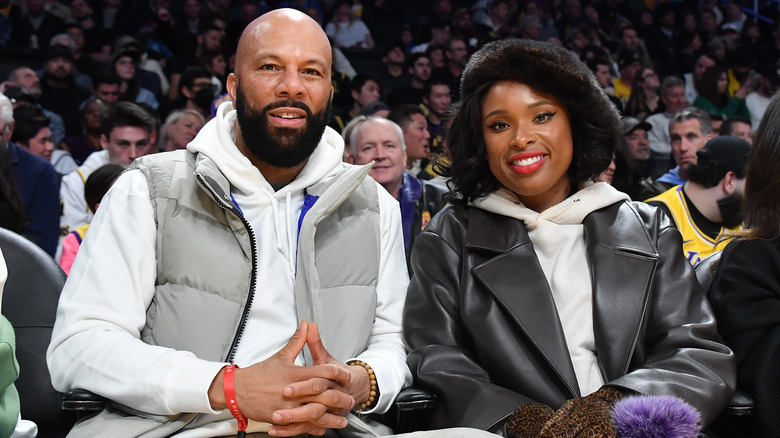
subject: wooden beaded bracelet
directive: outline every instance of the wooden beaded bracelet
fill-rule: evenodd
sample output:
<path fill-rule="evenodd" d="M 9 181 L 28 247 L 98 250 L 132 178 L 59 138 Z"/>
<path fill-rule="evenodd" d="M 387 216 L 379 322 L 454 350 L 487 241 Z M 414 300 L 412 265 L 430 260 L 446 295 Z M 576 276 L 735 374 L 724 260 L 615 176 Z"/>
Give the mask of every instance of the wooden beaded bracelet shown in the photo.
<path fill-rule="evenodd" d="M 376 378 L 375 374 L 373 370 L 368 364 L 363 361 L 359 360 L 348 361 L 346 365 L 355 366 L 361 366 L 367 371 L 370 382 L 370 388 L 368 400 L 360 405 L 359 408 L 361 410 L 365 409 L 373 404 L 377 397 L 378 399 L 379 392 Z"/>

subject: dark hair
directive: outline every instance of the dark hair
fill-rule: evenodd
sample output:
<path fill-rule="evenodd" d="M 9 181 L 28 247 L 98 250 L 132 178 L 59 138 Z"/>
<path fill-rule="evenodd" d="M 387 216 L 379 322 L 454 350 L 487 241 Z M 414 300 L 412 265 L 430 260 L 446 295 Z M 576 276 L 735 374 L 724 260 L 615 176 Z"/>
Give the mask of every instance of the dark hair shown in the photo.
<path fill-rule="evenodd" d="M 743 201 L 743 210 L 746 227 L 745 237 L 751 239 L 766 239 L 770 240 L 780 238 L 780 174 L 777 170 L 780 166 L 780 94 L 776 93 L 768 106 L 754 135 L 754 141 L 748 161 L 746 173 L 745 191 Z"/>
<path fill-rule="evenodd" d="M 354 77 L 350 82 L 350 91 L 355 91 L 360 92 L 365 84 L 369 81 L 374 81 L 378 86 L 379 81 L 371 75 L 361 73 L 354 76 Z"/>
<path fill-rule="evenodd" d="M 16 182 L 11 165 L 10 149 L 0 139 L 0 205 L 5 203 L 10 207 L 10 211 L 6 210 L 4 215 L 0 215 L 0 221 L 4 227 L 10 227 L 13 232 L 22 233 L 27 224 L 27 220 L 26 209 L 17 189 Z"/>
<path fill-rule="evenodd" d="M 647 95 L 643 86 L 642 86 L 647 78 L 642 77 L 645 70 L 650 70 L 655 74 L 655 70 L 650 67 L 643 67 L 645 66 L 639 68 L 632 81 L 631 93 L 628 101 L 625 106 L 625 115 L 628 115 L 644 119 L 652 113 L 647 102 Z"/>
<path fill-rule="evenodd" d="M 96 73 L 93 77 L 93 88 L 97 89 L 99 84 L 121 85 L 122 79 L 118 75 L 115 70 L 111 69 L 109 70 L 103 70 Z"/>
<path fill-rule="evenodd" d="M 431 93 L 434 86 L 441 85 L 445 85 L 449 88 L 451 87 L 451 83 L 445 79 L 440 76 L 436 77 L 432 77 L 424 84 L 423 89 L 423 96 L 430 99 Z"/>
<path fill-rule="evenodd" d="M 184 87 L 192 89 L 194 85 L 196 79 L 201 78 L 207 78 L 211 80 L 212 75 L 209 71 L 202 67 L 187 67 L 182 73 L 180 77 L 179 90 L 179 95 L 182 96 L 183 95 L 182 91 Z"/>
<path fill-rule="evenodd" d="M 407 68 L 413 68 L 415 63 L 421 58 L 425 58 L 429 60 L 430 62 L 430 57 L 427 53 L 421 52 L 416 52 L 409 55 L 406 60 L 407 66 Z"/>
<path fill-rule="evenodd" d="M 423 109 L 416 105 L 412 104 L 401 104 L 391 109 L 388 114 L 387 118 L 397 124 L 403 129 L 409 124 L 413 122 L 412 116 L 415 114 L 420 114 L 425 116 Z"/>
<path fill-rule="evenodd" d="M 705 188 L 712 188 L 721 182 L 725 177 L 728 171 L 726 168 L 717 166 L 710 166 L 702 162 L 697 162 L 696 164 L 692 164 L 688 167 L 687 172 L 688 177 L 687 181 L 697 184 Z"/>
<path fill-rule="evenodd" d="M 573 148 L 573 158 L 567 174 L 573 191 L 576 191 L 581 183 L 600 174 L 611 162 L 613 152 L 620 139 L 620 123 L 617 111 L 596 81 L 590 70 L 572 53 L 551 43 L 527 40 L 507 39 L 488 43 L 471 57 L 461 77 L 461 101 L 453 108 L 453 123 L 446 135 L 452 155 L 452 162 L 445 175 L 451 177 L 454 184 L 453 202 L 464 203 L 485 195 L 499 188 L 500 184 L 489 168 L 482 132 L 481 106 L 491 87 L 499 81 L 510 81 L 522 83 L 542 93 L 555 97 L 566 110 L 570 120 Z"/>
<path fill-rule="evenodd" d="M 156 128 L 156 121 L 153 116 L 136 104 L 131 102 L 124 102 L 120 101 L 108 106 L 107 110 L 102 113 L 100 118 L 101 124 L 101 134 L 110 139 L 110 135 L 113 130 L 118 127 L 136 127 L 141 128 L 151 133 Z"/>
<path fill-rule="evenodd" d="M 721 76 L 726 73 L 726 69 L 723 66 L 715 65 L 706 69 L 703 74 L 700 83 L 699 94 L 711 102 L 717 109 L 722 110 L 729 102 L 730 98 L 728 90 L 723 93 L 718 93 L 717 84 Z"/>
<path fill-rule="evenodd" d="M 603 65 L 607 66 L 611 74 L 611 66 L 610 62 L 606 57 L 597 56 L 586 60 L 583 60 L 588 68 L 594 75 L 597 73 L 599 65 Z"/>
<path fill-rule="evenodd" d="M 720 128 L 719 135 L 732 135 L 733 130 L 736 123 L 741 123 L 746 124 L 749 126 L 751 125 L 751 121 L 746 117 L 738 115 L 732 115 L 726 119 L 723 123 Z"/>
<path fill-rule="evenodd" d="M 84 189 L 85 199 L 90 210 L 94 213 L 103 197 L 119 176 L 127 167 L 122 164 L 117 164 L 112 163 L 101 166 L 90 174 L 85 183 Z"/>
<path fill-rule="evenodd" d="M 36 136 L 44 128 L 49 127 L 51 121 L 40 108 L 34 105 L 23 105 L 18 107 L 14 111 L 14 117 L 15 123 L 11 141 L 27 146 L 30 140 Z"/>

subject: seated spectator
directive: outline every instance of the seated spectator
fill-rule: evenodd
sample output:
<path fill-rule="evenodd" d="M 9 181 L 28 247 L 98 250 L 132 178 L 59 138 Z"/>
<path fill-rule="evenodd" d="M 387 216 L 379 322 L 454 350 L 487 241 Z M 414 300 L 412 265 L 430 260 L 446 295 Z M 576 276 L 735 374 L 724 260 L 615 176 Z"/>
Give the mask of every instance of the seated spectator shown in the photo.
<path fill-rule="evenodd" d="M 444 67 L 446 63 L 445 58 L 443 45 L 435 44 L 437 45 L 429 45 L 425 51 L 431 61 L 431 65 L 432 71 Z"/>
<path fill-rule="evenodd" d="M 54 112 L 63 118 L 65 126 L 65 135 L 75 135 L 81 130 L 77 112 L 73 110 L 91 94 L 89 90 L 77 85 L 74 79 L 73 63 L 74 59 L 71 49 L 65 46 L 55 45 L 47 49 L 45 59 L 43 74 L 40 79 L 41 91 L 38 102 L 41 106 Z"/>
<path fill-rule="evenodd" d="M 136 77 L 140 86 L 150 91 L 159 102 L 164 96 L 167 97 L 169 90 L 169 82 L 163 71 L 162 67 L 158 61 L 149 57 L 147 52 L 142 44 L 132 36 L 126 35 L 120 37 L 115 41 L 113 52 L 115 56 L 121 52 L 129 52 L 134 51 L 137 53 L 136 72 Z"/>
<path fill-rule="evenodd" d="M 635 202 L 609 185 L 590 181 L 608 167 L 620 131 L 618 115 L 584 65 L 573 54 L 552 44 L 525 40 L 503 40 L 485 46 L 473 55 L 463 73 L 461 104 L 454 112 L 447 140 L 452 153 L 451 178 L 453 207 L 438 213 L 416 239 L 411 258 L 413 274 L 404 309 L 404 337 L 411 350 L 407 360 L 416 384 L 437 394 L 437 405 L 424 416 L 425 428 L 471 426 L 506 436 L 586 436 L 615 437 L 618 418 L 612 419 L 612 410 L 631 413 L 631 396 L 671 396 L 682 412 L 696 407 L 702 426 L 708 426 L 726 405 L 735 386 L 734 354 L 721 343 L 713 316 L 691 266 L 680 255 L 681 237 L 660 210 Z M 695 429 L 682 436 L 697 437 Z"/>
<path fill-rule="evenodd" d="M 441 186 L 417 179 L 405 171 L 406 151 L 402 130 L 396 123 L 382 117 L 367 117 L 352 129 L 349 142 L 352 163 L 361 165 L 374 163 L 369 175 L 386 189 L 400 204 L 402 225 L 407 261 L 415 239 L 433 217 L 445 205 L 441 197 L 446 191 Z"/>
<path fill-rule="evenodd" d="M 15 47 L 35 51 L 45 47 L 53 36 L 64 31 L 65 23 L 63 19 L 45 9 L 45 1 L 25 1 L 26 11 L 19 20 L 14 23 L 9 41 L 9 45 Z"/>
<path fill-rule="evenodd" d="M 427 82 L 431 76 L 431 65 L 430 60 L 426 54 L 422 53 L 415 53 L 407 57 L 407 70 L 410 75 L 410 80 L 408 84 L 402 87 L 391 90 L 387 95 L 386 100 L 389 106 L 394 107 L 403 104 L 409 104 L 418 105 L 422 103 L 423 90 L 425 82 Z"/>
<path fill-rule="evenodd" d="M 780 68 L 776 61 L 762 64 L 757 68 L 760 75 L 757 89 L 746 96 L 745 103 L 751 117 L 751 125 L 752 131 L 756 130 L 769 104 L 772 97 L 780 87 Z M 777 34 L 780 35 L 780 30 Z"/>
<path fill-rule="evenodd" d="M 424 169 L 422 165 L 423 160 L 427 159 L 430 149 L 430 141 L 431 135 L 428 129 L 428 123 L 423 109 L 418 106 L 409 104 L 393 107 L 386 117 L 400 126 L 403 132 L 406 155 L 406 169 L 414 176 L 419 178 Z"/>
<path fill-rule="evenodd" d="M 741 138 L 750 144 L 754 144 L 751 133 L 751 124 L 750 119 L 737 115 L 733 115 L 723 122 L 720 128 L 719 133 L 720 136 L 728 135 Z"/>
<path fill-rule="evenodd" d="M 378 82 L 374 77 L 364 74 L 359 74 L 352 79 L 350 83 L 350 94 L 352 105 L 348 107 L 334 110 L 330 120 L 329 125 L 338 132 L 341 133 L 350 120 L 357 116 L 359 111 L 363 106 L 380 100 L 381 92 Z"/>
<path fill-rule="evenodd" d="M 741 204 L 745 181 L 745 169 L 750 151 L 750 144 L 740 138 L 729 136 L 719 136 L 710 140 L 703 148 L 696 152 L 697 160 L 687 168 L 688 179 L 684 184 L 675 186 L 655 197 L 644 201 L 663 210 L 673 222 L 683 237 L 683 252 L 687 260 L 695 266 L 712 253 L 723 249 L 729 241 L 726 235 L 742 229 Z"/>
<path fill-rule="evenodd" d="M 52 163 L 58 174 L 63 175 L 71 172 L 76 169 L 77 165 L 69 152 L 59 149 L 55 149 L 52 139 L 52 134 L 49 128 L 50 120 L 39 107 L 31 105 L 21 105 L 14 109 L 15 123 L 11 140 L 21 146 L 32 154 L 37 155 Z"/>
<path fill-rule="evenodd" d="M 37 77 L 32 70 L 23 67 L 16 70 L 9 75 L 9 81 L 0 86 L 0 91 L 10 99 L 14 107 L 26 104 L 38 106 L 51 121 L 50 126 L 53 142 L 61 141 L 65 136 L 65 128 L 63 118 L 57 114 L 39 105 L 37 96 L 40 96 L 41 90 Z M 11 85 L 17 82 L 11 79 L 16 74 L 22 74 L 26 76 L 30 75 L 35 78 L 31 88 L 19 85 Z M 25 79 L 29 82 L 33 79 Z"/>
<path fill-rule="evenodd" d="M 684 184 L 688 179 L 688 169 L 697 162 L 697 151 L 703 147 L 713 136 L 711 124 L 711 120 L 707 113 L 696 107 L 687 107 L 673 115 L 669 121 L 668 125 L 670 133 L 670 145 L 675 166 L 655 180 L 652 184 L 646 186 L 640 195 L 641 199 L 647 199 L 659 195 L 675 186 Z"/>
<path fill-rule="evenodd" d="M 388 95 L 391 90 L 404 86 L 410 81 L 410 76 L 406 68 L 405 62 L 406 56 L 403 49 L 403 44 L 399 41 L 389 44 L 383 51 L 382 61 L 385 68 L 378 74 L 377 79 L 384 98 Z"/>
<path fill-rule="evenodd" d="M 619 112 L 623 113 L 623 105 L 620 99 L 615 96 L 614 86 L 612 85 L 611 68 L 610 62 L 607 58 L 600 56 L 593 56 L 595 57 L 585 60 L 586 64 L 593 74 L 597 82 L 602 88 L 609 99 L 616 107 Z"/>
<path fill-rule="evenodd" d="M 61 149 L 69 151 L 78 164 L 82 164 L 91 153 L 102 150 L 100 139 L 101 133 L 100 118 L 102 113 L 107 110 L 107 106 L 104 101 L 93 96 L 81 109 L 82 131 L 80 135 L 66 137 L 61 145 Z"/>
<path fill-rule="evenodd" d="M 615 188 L 629 195 L 632 200 L 637 201 L 645 200 L 641 197 L 641 193 L 658 175 L 655 169 L 655 162 L 651 158 L 651 153 L 648 140 L 648 133 L 652 128 L 648 122 L 641 122 L 637 119 L 632 117 L 624 117 L 621 121 L 621 130 L 622 134 L 614 162 L 616 166 L 612 183 Z"/>
<path fill-rule="evenodd" d="M 745 230 L 723 252 L 710 291 L 710 300 L 718 322 L 718 329 L 728 346 L 732 348 L 737 360 L 737 384 L 740 389 L 752 395 L 755 403 L 755 413 L 745 425 L 749 428 L 742 431 L 755 437 L 768 438 L 780 436 L 780 418 L 777 414 L 777 408 L 780 404 L 780 380 L 777 372 L 780 350 L 780 223 L 778 168 L 780 164 L 780 98 L 776 95 L 772 100 L 756 132 L 755 139 L 747 166 L 744 205 Z"/>
<path fill-rule="evenodd" d="M 82 51 L 86 53 L 99 64 L 106 66 L 110 58 L 111 44 L 111 37 L 110 32 L 97 24 L 94 17 L 94 11 L 87 0 L 74 0 L 70 1 L 71 15 L 80 27 L 85 41 Z"/>
<path fill-rule="evenodd" d="M 752 90 L 747 87 L 741 87 L 732 97 L 728 91 L 728 77 L 725 69 L 717 65 L 707 69 L 703 74 L 699 94 L 694 101 L 693 105 L 709 113 L 717 113 L 726 118 L 734 115 L 738 115 L 749 118 L 750 116 L 745 103 L 745 99 L 748 93 Z"/>
<path fill-rule="evenodd" d="M 189 109 L 175 111 L 168 116 L 160 130 L 161 134 L 158 141 L 160 151 L 171 151 L 179 149 L 184 149 L 196 136 L 206 121 L 200 112 Z"/>
<path fill-rule="evenodd" d="M 145 103 L 156 109 L 159 105 L 159 101 L 151 91 L 141 86 L 137 75 L 138 65 L 140 61 L 139 52 L 132 50 L 124 50 L 117 53 L 112 59 L 111 64 L 111 68 L 121 80 L 119 90 L 119 100 L 136 103 Z"/>
<path fill-rule="evenodd" d="M 612 82 L 615 92 L 615 97 L 620 100 L 623 108 L 625 108 L 632 92 L 632 85 L 635 75 L 638 74 L 642 67 L 639 55 L 636 51 L 623 48 L 619 51 L 616 57 L 619 73 L 619 77 L 615 78 Z"/>
<path fill-rule="evenodd" d="M 326 24 L 325 31 L 328 36 L 333 42 L 333 46 L 340 48 L 359 48 L 370 49 L 374 47 L 374 42 L 369 29 L 364 22 L 354 15 L 352 9 L 352 2 L 348 1 L 339 1 L 333 9 L 333 17 L 331 21 Z"/>
<path fill-rule="evenodd" d="M 88 177 L 84 187 L 84 194 L 85 200 L 91 213 L 94 214 L 97 210 L 103 197 L 114 183 L 121 173 L 125 170 L 126 166 L 121 164 L 113 164 L 109 163 L 98 168 Z M 63 239 L 58 263 L 67 276 L 70 274 L 70 270 L 77 253 L 89 227 L 89 223 L 78 227 Z"/>
<path fill-rule="evenodd" d="M 215 95 L 222 95 L 225 91 L 225 82 L 227 75 L 227 63 L 225 59 L 225 55 L 220 51 L 206 51 L 200 58 L 200 65 L 212 74 L 211 80 L 213 85 L 214 85 Z"/>
<path fill-rule="evenodd" d="M 714 55 L 709 52 L 704 52 L 698 56 L 698 57 L 692 71 L 684 74 L 685 86 L 685 97 L 686 101 L 692 103 L 698 95 L 698 90 L 700 87 L 700 81 L 706 69 L 715 65 Z"/>
<path fill-rule="evenodd" d="M 173 110 L 180 109 L 190 109 L 200 112 L 207 121 L 211 118 L 211 106 L 212 102 L 217 96 L 214 85 L 211 80 L 212 76 L 208 70 L 200 67 L 190 67 L 183 71 L 178 82 L 179 90 L 177 94 L 180 98 L 168 102 L 160 108 L 159 115 L 165 119 Z"/>
<path fill-rule="evenodd" d="M 682 110 L 686 107 L 686 103 L 684 91 L 684 82 L 679 78 L 675 76 L 667 76 L 662 81 L 660 93 L 661 98 L 664 108 L 663 112 L 650 115 L 644 120 L 653 127 L 648 133 L 648 139 L 652 156 L 656 163 L 655 166 L 658 171 L 664 172 L 670 168 L 671 155 L 672 149 L 670 135 L 670 121 L 673 115 Z"/>
<path fill-rule="evenodd" d="M 58 190 L 59 184 L 57 173 L 51 163 L 45 159 L 29 152 L 20 146 L 10 141 L 13 134 L 14 123 L 13 108 L 9 99 L 4 95 L 0 94 L 0 120 L 2 131 L 2 142 L 4 146 L 0 151 L 5 154 L 5 160 L 10 166 L 10 171 L 13 176 L 18 196 L 23 206 L 23 220 L 21 234 L 43 249 L 53 257 L 57 249 L 58 232 L 59 198 Z M 15 214 L 21 214 L 22 210 L 17 203 L 12 201 Z"/>
<path fill-rule="evenodd" d="M 444 79 L 433 78 L 425 84 L 424 91 L 423 102 L 427 109 L 428 114 L 426 115 L 427 127 L 430 134 L 429 147 L 429 154 L 421 164 L 423 170 L 418 177 L 421 179 L 431 179 L 438 176 L 433 167 L 434 163 L 439 161 L 444 164 L 448 164 L 448 159 L 444 149 L 443 140 L 443 119 L 452 102 L 450 87 L 449 82 Z"/>
<path fill-rule="evenodd" d="M 635 117 L 641 121 L 644 121 L 650 115 L 663 112 L 664 108 L 663 102 L 660 98 L 659 91 L 661 83 L 658 76 L 652 68 L 641 68 L 634 77 L 631 89 L 632 90 L 624 111 L 625 115 Z"/>
<path fill-rule="evenodd" d="M 90 223 L 93 215 L 90 211 L 84 198 L 84 186 L 89 175 L 98 168 L 108 163 L 129 164 L 138 157 L 153 153 L 155 148 L 152 139 L 152 134 L 156 128 L 156 122 L 150 114 L 134 103 L 128 102 L 117 102 L 101 115 L 101 146 L 103 150 L 90 154 L 83 164 L 74 171 L 63 177 L 60 189 L 60 194 L 63 203 L 60 221 L 60 233 L 63 237 L 80 226 Z"/>

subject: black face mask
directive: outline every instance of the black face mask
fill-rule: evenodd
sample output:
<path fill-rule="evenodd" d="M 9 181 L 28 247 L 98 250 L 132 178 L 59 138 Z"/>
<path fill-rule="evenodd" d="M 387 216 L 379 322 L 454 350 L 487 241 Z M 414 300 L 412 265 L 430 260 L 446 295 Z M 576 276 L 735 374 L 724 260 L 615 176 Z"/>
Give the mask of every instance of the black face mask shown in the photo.
<path fill-rule="evenodd" d="M 716 202 L 720 213 L 723 220 L 722 225 L 727 228 L 731 228 L 736 227 L 742 224 L 742 202 L 743 196 L 739 193 L 735 192 L 730 195 L 720 199 Z"/>
<path fill-rule="evenodd" d="M 314 115 L 310 108 L 301 102 L 288 100 L 269 104 L 261 110 L 253 106 L 246 98 L 240 85 L 236 93 L 236 103 L 237 117 L 243 139 L 247 147 L 254 156 L 260 160 L 275 167 L 284 168 L 294 167 L 307 160 L 316 148 L 330 119 L 332 103 L 332 97 L 325 109 Z M 275 108 L 283 106 L 299 108 L 307 112 L 307 121 L 305 127 L 301 130 L 270 127 L 267 118 L 267 112 Z"/>
<path fill-rule="evenodd" d="M 209 110 L 214 97 L 213 89 L 211 88 L 197 90 L 192 99 L 195 104 L 200 108 L 205 110 Z"/>

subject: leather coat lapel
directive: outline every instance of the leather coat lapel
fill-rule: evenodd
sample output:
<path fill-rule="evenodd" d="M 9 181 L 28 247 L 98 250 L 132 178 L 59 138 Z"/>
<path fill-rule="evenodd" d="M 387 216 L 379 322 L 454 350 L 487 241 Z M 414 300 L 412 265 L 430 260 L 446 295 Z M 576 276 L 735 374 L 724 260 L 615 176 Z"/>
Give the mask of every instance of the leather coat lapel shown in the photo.
<path fill-rule="evenodd" d="M 594 329 L 597 349 L 608 381 L 616 379 L 627 372 L 640 329 L 659 256 L 648 235 L 637 233 L 636 229 L 644 229 L 641 220 L 629 203 L 619 203 L 591 213 L 584 220 L 587 256 L 590 264 L 593 287 Z"/>
<path fill-rule="evenodd" d="M 498 254 L 472 269 L 472 273 L 478 282 L 495 297 L 549 364 L 574 395 L 579 395 L 577 380 L 572 366 L 563 332 L 549 286 L 535 253 L 526 229 L 521 221 L 486 212 L 477 208 L 471 208 L 470 213 L 467 248 L 493 252 Z"/>

